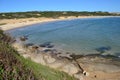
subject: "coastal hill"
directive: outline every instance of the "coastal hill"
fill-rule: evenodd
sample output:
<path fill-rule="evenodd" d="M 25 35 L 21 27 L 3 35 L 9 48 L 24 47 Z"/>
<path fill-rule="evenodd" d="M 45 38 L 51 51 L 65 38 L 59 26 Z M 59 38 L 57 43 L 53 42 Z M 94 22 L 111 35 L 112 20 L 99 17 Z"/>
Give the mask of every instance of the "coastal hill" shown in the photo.
<path fill-rule="evenodd" d="M 95 12 L 89 12 L 85 11 L 81 12 L 69 11 L 30 11 L 26 12 L 14 12 L 4 13 L 0 13 L 0 19 L 7 19 L 22 18 L 34 18 L 45 17 L 49 18 L 53 17 L 51 18 L 65 17 L 73 16 L 77 17 L 82 16 L 120 16 L 120 14 L 116 13 L 103 12 L 99 11 Z"/>

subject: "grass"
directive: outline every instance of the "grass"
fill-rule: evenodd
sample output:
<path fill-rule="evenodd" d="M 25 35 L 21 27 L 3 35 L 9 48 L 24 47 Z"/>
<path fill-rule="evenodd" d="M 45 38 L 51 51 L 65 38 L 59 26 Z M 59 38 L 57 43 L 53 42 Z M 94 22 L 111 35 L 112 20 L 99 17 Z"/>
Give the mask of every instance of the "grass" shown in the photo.
<path fill-rule="evenodd" d="M 34 75 L 32 71 L 24 65 L 21 61 L 17 59 L 15 55 L 14 55 L 16 52 L 9 44 L 4 42 L 5 41 L 0 41 L 0 80 L 29 80 L 27 79 L 33 80 L 31 79 L 36 80 L 38 80 Z"/>
<path fill-rule="evenodd" d="M 18 57 L 23 63 L 31 69 L 32 69 L 34 73 L 36 76 L 36 77 L 41 78 L 44 80 L 74 80 L 76 79 L 63 72 L 58 71 L 50 68 L 46 66 L 39 64 L 36 63 L 31 61 L 30 59 L 25 59 L 21 57 L 22 58 Z"/>
<path fill-rule="evenodd" d="M 58 71 L 50 68 L 46 66 L 44 66 L 40 64 L 34 62 L 29 59 L 26 59 L 19 55 L 17 51 L 13 48 L 10 46 L 9 42 L 11 38 L 7 36 L 3 33 L 4 32 L 0 30 L 0 80 L 77 80 L 73 77 L 72 77 L 67 74 L 63 72 Z"/>
<path fill-rule="evenodd" d="M 5 25 L 7 23 L 0 23 L 0 25 Z"/>

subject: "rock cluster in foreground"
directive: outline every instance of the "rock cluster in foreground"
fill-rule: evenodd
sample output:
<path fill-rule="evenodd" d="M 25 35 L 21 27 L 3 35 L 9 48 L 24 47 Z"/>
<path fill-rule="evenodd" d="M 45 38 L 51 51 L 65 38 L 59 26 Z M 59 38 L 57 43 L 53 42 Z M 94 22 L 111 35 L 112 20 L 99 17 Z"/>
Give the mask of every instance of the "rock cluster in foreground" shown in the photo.
<path fill-rule="evenodd" d="M 49 50 L 48 48 L 46 49 L 39 46 L 33 45 L 28 45 L 26 46 L 18 43 L 14 43 L 13 46 L 14 47 L 17 49 L 24 58 L 29 58 L 33 61 L 37 63 L 39 63 L 43 65 L 45 65 L 58 70 L 63 71 L 76 78 L 80 80 L 120 80 L 120 60 L 119 58 L 115 58 L 113 59 L 114 58 L 105 57 L 98 55 L 88 55 L 84 56 L 80 55 L 73 55 L 68 53 L 65 55 L 64 55 L 61 53 L 54 50 Z"/>

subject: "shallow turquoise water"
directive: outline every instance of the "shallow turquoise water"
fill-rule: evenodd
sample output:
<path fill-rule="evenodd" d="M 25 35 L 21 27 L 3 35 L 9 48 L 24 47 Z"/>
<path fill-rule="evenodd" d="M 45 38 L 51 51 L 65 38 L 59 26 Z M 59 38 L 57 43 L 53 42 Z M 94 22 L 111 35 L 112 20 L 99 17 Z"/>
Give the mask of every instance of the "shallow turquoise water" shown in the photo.
<path fill-rule="evenodd" d="M 82 19 L 68 20 L 60 21 L 50 22 L 38 24 L 32 25 L 28 27 L 21 28 L 8 31 L 13 35 L 13 36 L 18 37 L 25 35 L 27 35 L 29 36 L 29 40 L 26 42 L 31 42 L 37 44 L 41 44 L 45 42 L 52 42 L 58 50 L 63 51 L 70 52 L 78 54 L 92 54 L 97 53 L 96 48 L 104 47 L 108 47 L 108 45 L 111 49 L 108 51 L 106 52 L 109 54 L 119 55 L 120 57 L 120 17 L 112 17 L 110 18 L 94 18 Z"/>

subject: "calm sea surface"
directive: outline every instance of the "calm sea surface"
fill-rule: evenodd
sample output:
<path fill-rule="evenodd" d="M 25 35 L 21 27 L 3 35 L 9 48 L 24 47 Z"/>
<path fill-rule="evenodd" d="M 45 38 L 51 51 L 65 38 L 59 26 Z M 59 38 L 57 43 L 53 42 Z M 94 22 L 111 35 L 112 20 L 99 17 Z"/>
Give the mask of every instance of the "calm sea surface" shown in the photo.
<path fill-rule="evenodd" d="M 70 52 L 78 54 L 92 54 L 97 53 L 96 49 L 104 49 L 109 47 L 109 48 L 108 52 L 106 49 L 106 54 L 113 54 L 119 56 L 120 56 L 120 17 L 112 17 L 108 18 L 94 18 L 82 19 L 68 20 L 51 22 L 43 23 L 32 25 L 28 27 L 21 28 L 8 31 L 10 32 L 12 36 L 17 37 L 18 37 L 22 36 L 27 35 L 29 39 L 28 39 L 27 43 L 31 43 L 40 44 L 47 42 L 52 42 L 52 44 L 54 44 L 56 49 L 65 52 Z"/>

